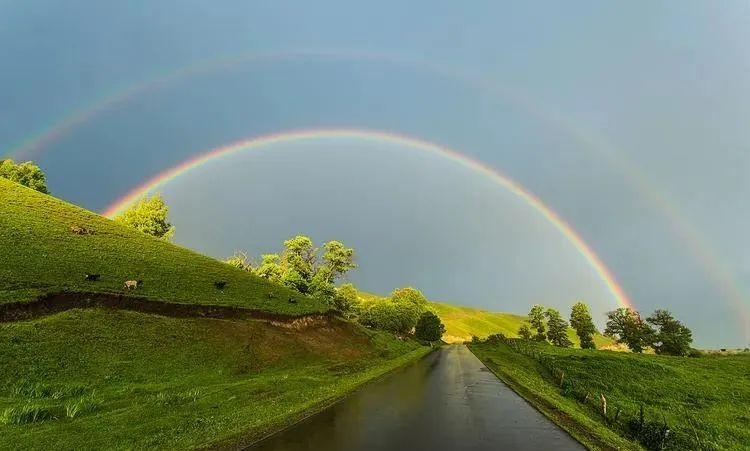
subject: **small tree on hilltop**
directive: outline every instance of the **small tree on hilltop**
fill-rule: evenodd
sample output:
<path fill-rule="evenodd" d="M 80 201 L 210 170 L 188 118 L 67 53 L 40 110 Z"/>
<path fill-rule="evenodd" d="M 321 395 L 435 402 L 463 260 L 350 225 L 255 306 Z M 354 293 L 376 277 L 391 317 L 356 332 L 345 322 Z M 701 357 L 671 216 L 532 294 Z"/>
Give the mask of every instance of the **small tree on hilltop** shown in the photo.
<path fill-rule="evenodd" d="M 593 339 L 594 334 L 597 332 L 596 328 L 594 324 L 587 305 L 581 301 L 573 305 L 571 312 L 570 321 L 571 326 L 576 332 L 580 341 L 580 345 L 582 349 L 595 349 L 595 345 Z"/>
<path fill-rule="evenodd" d="M 174 233 L 174 227 L 167 220 L 169 208 L 164 202 L 158 193 L 149 198 L 144 198 L 132 205 L 126 210 L 117 216 L 115 220 L 138 230 L 149 235 L 166 240 L 170 240 Z"/>
<path fill-rule="evenodd" d="M 519 327 L 518 333 L 519 337 L 525 340 L 531 340 L 533 337 L 533 333 L 531 329 L 528 324 L 524 323 Z"/>
<path fill-rule="evenodd" d="M 654 333 L 653 329 L 643 320 L 638 312 L 629 308 L 618 308 L 618 309 L 607 313 L 608 320 L 604 334 L 615 339 L 619 343 L 625 343 L 632 352 L 641 353 L 645 348 L 651 344 Z"/>
<path fill-rule="evenodd" d="M 45 194 L 49 194 L 46 184 L 46 176 L 40 168 L 32 162 L 28 162 L 16 164 L 10 159 L 0 160 L 0 177 L 5 178 L 17 183 Z"/>
<path fill-rule="evenodd" d="M 547 320 L 547 325 L 548 329 L 547 336 L 551 343 L 556 346 L 563 347 L 569 347 L 573 345 L 568 336 L 568 323 L 565 321 L 557 310 L 552 308 L 548 308 L 545 313 Z"/>
<path fill-rule="evenodd" d="M 445 327 L 438 316 L 432 312 L 426 310 L 420 317 L 415 327 L 415 337 L 421 340 L 432 342 L 440 340 L 445 331 Z"/>
<path fill-rule="evenodd" d="M 325 266 L 329 269 L 332 280 L 342 276 L 351 269 L 355 269 L 357 266 L 354 262 L 354 249 L 345 247 L 343 243 L 333 240 L 326 243 L 323 247 L 325 252 L 322 257 Z"/>
<path fill-rule="evenodd" d="M 535 333 L 534 339 L 538 341 L 546 341 L 547 338 L 546 334 L 546 330 L 544 309 L 542 306 L 537 304 L 532 307 L 528 315 L 530 326 L 536 330 L 536 335 Z"/>
<path fill-rule="evenodd" d="M 661 354 L 681 356 L 688 355 L 691 349 L 690 346 L 692 342 L 692 332 L 678 320 L 674 318 L 670 312 L 665 310 L 657 310 L 645 320 L 656 328 L 653 337 L 652 346 L 657 354 Z"/>
<path fill-rule="evenodd" d="M 225 261 L 228 264 L 239 269 L 250 272 L 252 270 L 252 266 L 245 251 L 235 251 L 235 253 Z"/>

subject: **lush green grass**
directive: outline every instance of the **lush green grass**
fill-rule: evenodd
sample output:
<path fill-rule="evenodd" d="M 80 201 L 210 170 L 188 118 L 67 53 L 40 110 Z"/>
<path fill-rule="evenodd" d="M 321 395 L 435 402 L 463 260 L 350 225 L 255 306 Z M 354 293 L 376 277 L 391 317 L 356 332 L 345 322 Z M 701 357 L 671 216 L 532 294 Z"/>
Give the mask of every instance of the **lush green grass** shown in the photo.
<path fill-rule="evenodd" d="M 327 311 L 328 307 L 324 302 L 302 296 L 218 261 L 146 235 L 80 208 L 0 178 L 0 303 L 29 301 L 48 293 L 71 291 L 122 293 L 124 280 L 143 280 L 145 284 L 133 294 L 171 302 L 235 306 L 288 314 L 298 314 Z M 83 276 L 88 273 L 101 274 L 101 281 L 88 283 Z M 71 226 L 83 227 L 93 234 L 78 235 L 71 232 Z M 214 287 L 213 281 L 228 281 L 222 292 Z M 288 303 L 289 298 L 297 299 L 297 303 Z"/>
<path fill-rule="evenodd" d="M 673 449 L 746 449 L 750 441 L 750 356 L 705 356 L 698 358 L 688 358 L 560 348 L 534 343 L 525 343 L 517 350 L 505 343 L 470 344 L 470 349 L 498 375 L 578 438 L 594 447 L 604 447 L 606 443 L 618 448 L 637 447 L 633 442 L 627 443 L 623 437 L 633 433 L 626 428 L 627 419 L 638 419 L 640 406 L 644 406 L 645 421 L 670 426 Z M 606 422 L 600 411 L 599 395 L 603 393 L 608 401 L 608 416 Z"/>
<path fill-rule="evenodd" d="M 425 354 L 430 349 L 336 319 L 325 320 L 302 331 L 279 327 L 258 320 L 179 319 L 119 310 L 77 309 L 36 320 L 0 325 L 0 353 L 3 357 L 0 381 L 0 449 L 14 444 L 25 449 L 186 448 L 257 438 L 318 409 L 370 379 Z"/>

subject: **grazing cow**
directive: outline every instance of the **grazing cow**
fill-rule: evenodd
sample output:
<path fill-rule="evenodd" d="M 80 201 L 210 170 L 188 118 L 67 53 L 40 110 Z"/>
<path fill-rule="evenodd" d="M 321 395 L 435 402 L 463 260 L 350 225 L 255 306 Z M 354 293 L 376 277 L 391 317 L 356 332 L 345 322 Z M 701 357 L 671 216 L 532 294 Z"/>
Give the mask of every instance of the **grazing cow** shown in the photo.
<path fill-rule="evenodd" d="M 134 290 L 138 288 L 138 287 L 142 285 L 142 280 L 128 280 L 124 282 L 124 289 L 127 290 Z"/>
<path fill-rule="evenodd" d="M 100 274 L 85 274 L 85 280 L 88 281 L 98 281 L 100 278 Z"/>
<path fill-rule="evenodd" d="M 215 288 L 219 290 L 223 290 L 227 283 L 226 281 L 215 281 L 214 284 Z"/>
<path fill-rule="evenodd" d="M 291 304 L 297 304 L 297 300 L 293 298 L 289 298 L 288 301 Z"/>

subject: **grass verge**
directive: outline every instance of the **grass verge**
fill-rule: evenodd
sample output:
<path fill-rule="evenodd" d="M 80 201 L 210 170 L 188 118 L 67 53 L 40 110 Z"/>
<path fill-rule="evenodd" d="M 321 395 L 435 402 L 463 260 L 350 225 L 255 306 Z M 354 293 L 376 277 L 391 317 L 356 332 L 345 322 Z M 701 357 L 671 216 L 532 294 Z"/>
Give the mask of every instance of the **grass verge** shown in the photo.
<path fill-rule="evenodd" d="M 745 449 L 750 440 L 750 358 L 746 356 L 731 356 L 690 358 L 632 354 L 616 352 L 558 348 L 548 345 L 509 339 L 505 342 L 499 341 L 470 344 L 469 348 L 501 379 L 546 415 L 591 449 Z M 602 407 L 601 394 L 608 403 L 605 415 Z"/>

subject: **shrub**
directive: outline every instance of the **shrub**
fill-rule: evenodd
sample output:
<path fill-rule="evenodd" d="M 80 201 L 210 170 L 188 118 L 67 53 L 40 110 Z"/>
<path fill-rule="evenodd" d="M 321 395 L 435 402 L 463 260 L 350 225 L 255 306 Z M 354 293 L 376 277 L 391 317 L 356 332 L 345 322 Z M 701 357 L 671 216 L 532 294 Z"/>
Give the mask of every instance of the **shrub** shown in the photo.
<path fill-rule="evenodd" d="M 445 331 L 445 327 L 438 316 L 432 312 L 427 311 L 421 315 L 415 327 L 415 335 L 418 339 L 431 342 L 440 340 Z"/>

